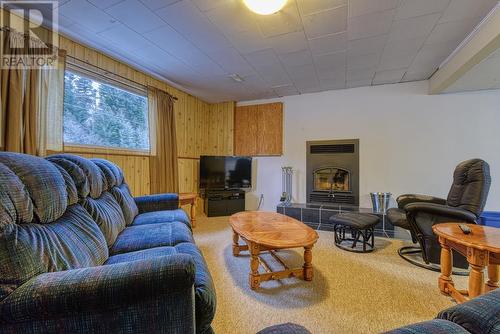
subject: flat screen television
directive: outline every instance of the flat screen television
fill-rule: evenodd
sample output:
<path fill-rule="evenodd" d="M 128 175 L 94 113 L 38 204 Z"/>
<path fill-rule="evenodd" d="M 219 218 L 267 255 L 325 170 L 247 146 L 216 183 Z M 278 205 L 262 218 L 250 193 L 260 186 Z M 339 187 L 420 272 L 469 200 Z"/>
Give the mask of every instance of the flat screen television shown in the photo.
<path fill-rule="evenodd" d="M 251 188 L 251 175 L 252 157 L 225 156 L 200 156 L 200 189 L 211 190 L 219 190 L 234 189 Z"/>

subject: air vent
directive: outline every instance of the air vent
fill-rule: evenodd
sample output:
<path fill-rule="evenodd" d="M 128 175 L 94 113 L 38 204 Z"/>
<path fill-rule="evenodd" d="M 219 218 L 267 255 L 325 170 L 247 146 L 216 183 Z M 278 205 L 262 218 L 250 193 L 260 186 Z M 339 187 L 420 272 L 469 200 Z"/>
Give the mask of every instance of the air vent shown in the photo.
<path fill-rule="evenodd" d="M 309 201 L 312 202 L 334 203 L 345 204 L 355 204 L 355 198 L 353 195 L 339 194 L 337 192 L 333 198 L 327 193 L 311 193 L 309 196 Z"/>
<path fill-rule="evenodd" d="M 322 154 L 343 153 L 354 153 L 355 151 L 355 145 L 353 144 L 334 144 L 332 145 L 311 145 L 310 149 L 310 153 L 313 154 Z"/>

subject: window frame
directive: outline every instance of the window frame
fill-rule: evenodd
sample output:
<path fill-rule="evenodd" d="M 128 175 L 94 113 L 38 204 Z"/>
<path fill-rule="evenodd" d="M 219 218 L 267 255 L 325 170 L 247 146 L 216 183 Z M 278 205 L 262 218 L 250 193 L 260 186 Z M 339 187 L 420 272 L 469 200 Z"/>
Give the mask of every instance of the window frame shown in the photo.
<path fill-rule="evenodd" d="M 70 153 L 80 153 L 84 154 L 97 153 L 113 155 L 126 155 L 149 156 L 154 155 L 155 141 L 155 126 L 153 122 L 154 119 L 153 110 L 151 110 L 148 95 L 148 90 L 146 86 L 139 84 L 128 79 L 75 59 L 67 59 L 64 76 L 67 70 L 75 74 L 100 83 L 109 85 L 133 94 L 143 96 L 146 100 L 148 127 L 149 149 L 137 149 L 124 147 L 106 146 L 78 143 L 69 143 L 64 141 L 64 120 L 62 124 L 63 128 L 63 151 Z M 64 102 L 63 104 L 63 116 L 64 114 Z"/>

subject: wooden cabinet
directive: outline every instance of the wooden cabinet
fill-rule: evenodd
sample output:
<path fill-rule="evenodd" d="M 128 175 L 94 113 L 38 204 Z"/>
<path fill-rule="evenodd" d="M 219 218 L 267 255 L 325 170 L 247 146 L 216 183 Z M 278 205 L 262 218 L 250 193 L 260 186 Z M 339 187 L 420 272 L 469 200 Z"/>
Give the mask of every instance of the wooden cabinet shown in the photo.
<path fill-rule="evenodd" d="M 236 107 L 234 121 L 234 150 L 236 155 L 261 156 L 267 156 L 282 155 L 283 151 L 283 103 L 272 103 L 266 104 Z"/>

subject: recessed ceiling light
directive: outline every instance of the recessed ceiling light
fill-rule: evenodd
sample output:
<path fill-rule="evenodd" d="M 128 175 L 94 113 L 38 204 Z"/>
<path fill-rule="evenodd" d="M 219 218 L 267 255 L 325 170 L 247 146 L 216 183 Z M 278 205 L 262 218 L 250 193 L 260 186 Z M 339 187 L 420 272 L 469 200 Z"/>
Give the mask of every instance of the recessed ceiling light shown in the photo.
<path fill-rule="evenodd" d="M 263 15 L 268 15 L 273 14 L 281 10 L 286 4 L 287 0 L 243 0 L 246 6 L 252 11 L 258 14 Z"/>

